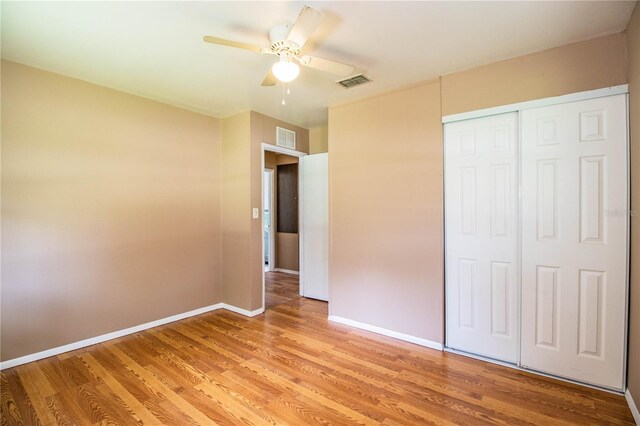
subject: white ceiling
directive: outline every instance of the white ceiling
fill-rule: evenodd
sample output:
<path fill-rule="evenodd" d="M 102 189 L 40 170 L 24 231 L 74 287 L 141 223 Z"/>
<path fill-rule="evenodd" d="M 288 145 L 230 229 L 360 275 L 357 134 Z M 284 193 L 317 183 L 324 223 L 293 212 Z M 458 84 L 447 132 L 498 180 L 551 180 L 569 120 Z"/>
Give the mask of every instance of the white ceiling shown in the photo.
<path fill-rule="evenodd" d="M 373 95 L 412 83 L 535 51 L 624 30 L 636 1 L 528 2 L 214 2 L 1 2 L 2 57 L 11 60 L 219 117 L 250 109 L 306 127 L 326 123 L 328 106 Z M 286 106 L 281 106 L 282 88 L 259 86 L 275 57 L 202 42 L 202 35 L 210 35 L 267 46 L 269 29 L 283 21 L 294 21 L 304 3 L 326 12 L 326 19 L 303 52 L 353 64 L 374 82 L 347 90 L 335 84 L 337 77 L 306 68 L 292 85 Z"/>

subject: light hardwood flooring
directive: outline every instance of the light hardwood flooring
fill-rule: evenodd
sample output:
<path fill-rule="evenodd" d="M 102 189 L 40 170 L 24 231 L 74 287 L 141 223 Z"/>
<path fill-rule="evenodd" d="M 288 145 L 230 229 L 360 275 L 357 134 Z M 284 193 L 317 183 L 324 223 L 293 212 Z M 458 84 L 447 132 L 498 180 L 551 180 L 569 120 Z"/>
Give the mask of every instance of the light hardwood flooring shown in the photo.
<path fill-rule="evenodd" d="M 264 315 L 248 318 L 223 310 L 205 314 L 86 348 L 3 371 L 1 375 L 1 425 L 36 424 L 131 424 L 172 425 L 205 424 L 358 424 L 411 425 L 434 424 L 632 424 L 632 418 L 623 397 L 448 353 L 440 352 L 329 322 L 326 303 L 300 298 L 270 309 Z"/>
<path fill-rule="evenodd" d="M 265 308 L 267 309 L 286 303 L 291 302 L 292 300 L 300 298 L 299 291 L 299 275 L 279 272 L 265 272 Z"/>

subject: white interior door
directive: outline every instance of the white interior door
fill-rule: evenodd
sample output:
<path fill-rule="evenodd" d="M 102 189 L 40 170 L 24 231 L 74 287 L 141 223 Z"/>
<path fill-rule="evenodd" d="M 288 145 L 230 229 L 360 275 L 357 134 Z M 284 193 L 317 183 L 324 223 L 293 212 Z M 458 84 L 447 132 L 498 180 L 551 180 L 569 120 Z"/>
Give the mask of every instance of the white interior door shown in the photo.
<path fill-rule="evenodd" d="M 329 296 L 328 281 L 328 261 L 329 233 L 328 220 L 329 216 L 328 205 L 328 153 L 303 156 L 300 160 L 300 166 L 302 192 L 301 203 L 302 250 L 301 263 L 301 287 L 303 296 L 328 301 Z"/>
<path fill-rule="evenodd" d="M 445 124 L 445 156 L 446 256 L 446 343 L 448 347 L 512 363 L 518 362 L 519 277 L 518 192 L 518 113 L 509 113 L 476 119 Z"/>
<path fill-rule="evenodd" d="M 621 390 L 623 386 L 625 339 L 627 267 L 627 164 L 626 103 L 625 94 L 522 111 L 522 333 L 521 364 L 529 368 L 593 384 Z"/>

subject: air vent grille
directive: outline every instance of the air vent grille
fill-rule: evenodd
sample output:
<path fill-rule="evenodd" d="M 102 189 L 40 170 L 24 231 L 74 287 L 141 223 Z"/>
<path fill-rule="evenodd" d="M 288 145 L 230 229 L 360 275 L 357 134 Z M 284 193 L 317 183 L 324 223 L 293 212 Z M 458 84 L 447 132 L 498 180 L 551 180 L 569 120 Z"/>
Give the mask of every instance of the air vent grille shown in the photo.
<path fill-rule="evenodd" d="M 363 74 L 361 74 L 336 82 L 346 88 L 350 88 L 359 85 L 370 82 L 371 80 Z"/>
<path fill-rule="evenodd" d="M 295 151 L 296 133 L 290 130 L 279 127 L 276 127 L 276 145 L 287 148 L 294 149 Z"/>

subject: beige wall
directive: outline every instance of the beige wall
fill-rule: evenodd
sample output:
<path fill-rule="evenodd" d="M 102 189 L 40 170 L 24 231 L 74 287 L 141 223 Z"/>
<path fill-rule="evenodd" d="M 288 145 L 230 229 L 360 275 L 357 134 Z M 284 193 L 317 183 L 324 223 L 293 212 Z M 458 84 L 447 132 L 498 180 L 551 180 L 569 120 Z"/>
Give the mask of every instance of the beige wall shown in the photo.
<path fill-rule="evenodd" d="M 445 115 L 502 105 L 623 84 L 627 82 L 627 67 L 625 38 L 623 33 L 608 36 L 563 46 L 445 76 L 442 79 L 442 110 Z"/>
<path fill-rule="evenodd" d="M 250 191 L 250 112 L 247 111 L 221 120 L 221 144 L 222 148 L 221 189 L 222 268 L 222 300 L 226 303 L 245 309 L 251 309 L 251 295 L 249 286 L 250 278 L 250 271 L 248 267 L 248 261 L 251 252 L 250 241 L 252 221 Z"/>
<path fill-rule="evenodd" d="M 631 175 L 632 209 L 635 213 L 631 219 L 631 269 L 629 350 L 628 363 L 629 367 L 628 376 L 628 386 L 636 405 L 640 404 L 640 65 L 640 3 L 637 2 L 631 20 L 626 32 L 629 58 L 630 120 Z"/>
<path fill-rule="evenodd" d="M 409 89 L 329 109 L 330 243 L 330 314 L 439 342 L 443 340 L 443 195 L 443 161 L 439 82 L 433 82 Z"/>
<path fill-rule="evenodd" d="M 283 233 L 277 232 L 276 249 L 277 255 L 276 260 L 277 268 L 293 271 L 299 271 L 299 234 L 295 233 Z"/>
<path fill-rule="evenodd" d="M 328 152 L 328 126 L 317 126 L 309 129 L 309 154 L 325 153 Z"/>
<path fill-rule="evenodd" d="M 222 120 L 222 213 L 223 247 L 222 297 L 224 302 L 245 309 L 253 311 L 262 307 L 262 277 L 264 261 L 262 254 L 263 231 L 262 226 L 262 218 L 252 219 L 251 208 L 258 208 L 262 211 L 261 201 L 262 193 L 262 143 L 275 145 L 276 125 L 296 132 L 296 149 L 308 153 L 309 145 L 308 130 L 252 111 L 247 111 Z"/>
<path fill-rule="evenodd" d="M 220 263 L 219 183 L 220 159 L 219 120 L 55 74 L 2 60 L 1 77 L 2 126 L 2 185 L 1 360 L 7 360 L 213 304 L 219 301 Z"/>
<path fill-rule="evenodd" d="M 330 258 L 331 314 L 438 342 L 443 342 L 443 220 L 441 115 L 450 114 L 627 83 L 627 61 L 625 35 L 617 34 L 553 49 L 441 77 L 441 92 L 438 83 L 425 84 L 334 108 L 329 109 L 330 239 Z M 638 241 L 637 230 L 633 241 Z"/>

